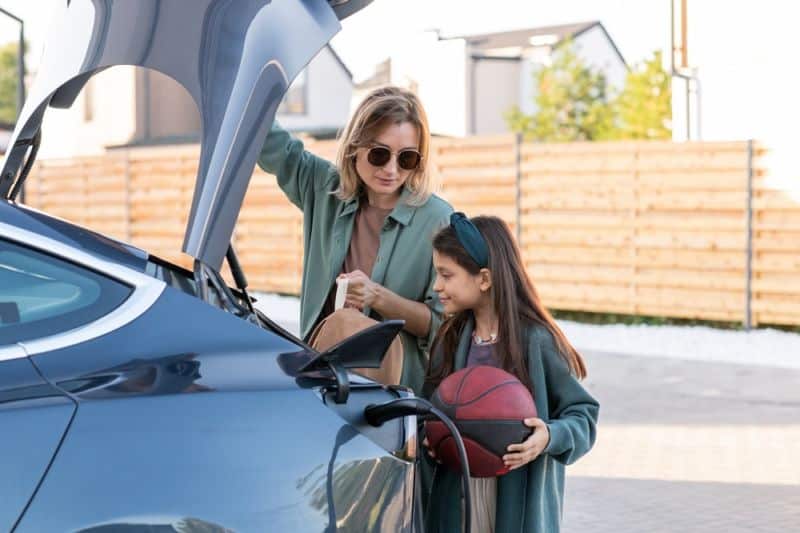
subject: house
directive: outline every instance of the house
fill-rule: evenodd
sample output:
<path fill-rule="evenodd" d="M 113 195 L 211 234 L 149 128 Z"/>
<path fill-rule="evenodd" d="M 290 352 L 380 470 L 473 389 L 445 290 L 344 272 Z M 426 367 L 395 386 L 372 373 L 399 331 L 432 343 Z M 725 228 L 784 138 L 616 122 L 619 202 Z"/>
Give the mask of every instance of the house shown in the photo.
<path fill-rule="evenodd" d="M 199 113 L 188 92 L 174 80 L 156 71 L 120 66 L 99 73 L 92 77 L 69 109 L 49 109 L 43 124 L 43 137 L 39 158 L 65 158 L 83 155 L 97 155 L 112 147 L 194 143 L 200 140 L 201 125 Z M 278 120 L 290 131 L 304 132 L 314 136 L 332 136 L 345 124 L 349 115 L 353 86 L 352 75 L 332 47 L 326 46 L 291 85 L 277 113 Z"/>
<path fill-rule="evenodd" d="M 600 21 L 526 29 L 496 33 L 442 37 L 437 30 L 425 32 L 379 66 L 374 76 L 356 85 L 356 94 L 362 94 L 380 83 L 390 83 L 411 88 L 417 92 L 426 105 L 433 134 L 460 136 L 504 133 L 509 130 L 502 116 L 515 104 L 528 114 L 534 111 L 535 100 L 534 72 L 543 65 L 548 65 L 558 47 L 569 41 L 573 42 L 577 54 L 589 65 L 603 72 L 610 86 L 619 90 L 623 86 L 628 68 L 624 59 Z"/>
<path fill-rule="evenodd" d="M 14 124 L 2 122 L 0 122 L 0 154 L 4 154 L 7 150 L 14 128 Z"/>

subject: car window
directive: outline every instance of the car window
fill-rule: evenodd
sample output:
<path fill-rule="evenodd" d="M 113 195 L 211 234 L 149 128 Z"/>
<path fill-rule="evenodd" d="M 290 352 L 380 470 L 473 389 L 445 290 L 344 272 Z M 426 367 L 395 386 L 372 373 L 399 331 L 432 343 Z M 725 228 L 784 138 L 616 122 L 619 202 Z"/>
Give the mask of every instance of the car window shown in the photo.
<path fill-rule="evenodd" d="M 132 291 L 131 287 L 71 262 L 0 239 L 0 345 L 39 338 L 67 331 L 91 322 L 105 315 L 120 305 Z"/>

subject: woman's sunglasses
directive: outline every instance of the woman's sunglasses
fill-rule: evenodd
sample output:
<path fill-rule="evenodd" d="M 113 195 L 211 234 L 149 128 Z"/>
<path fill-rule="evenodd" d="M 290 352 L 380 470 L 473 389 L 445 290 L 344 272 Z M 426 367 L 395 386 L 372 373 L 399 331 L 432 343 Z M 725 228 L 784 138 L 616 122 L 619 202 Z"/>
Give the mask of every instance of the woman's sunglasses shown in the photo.
<path fill-rule="evenodd" d="M 422 158 L 420 153 L 416 150 L 412 149 L 405 149 L 397 152 L 397 163 L 400 168 L 407 171 L 415 170 L 419 167 Z M 367 161 L 372 165 L 376 167 L 384 167 L 390 160 L 393 152 L 388 148 L 380 146 L 376 146 L 369 149 L 367 153 Z"/>

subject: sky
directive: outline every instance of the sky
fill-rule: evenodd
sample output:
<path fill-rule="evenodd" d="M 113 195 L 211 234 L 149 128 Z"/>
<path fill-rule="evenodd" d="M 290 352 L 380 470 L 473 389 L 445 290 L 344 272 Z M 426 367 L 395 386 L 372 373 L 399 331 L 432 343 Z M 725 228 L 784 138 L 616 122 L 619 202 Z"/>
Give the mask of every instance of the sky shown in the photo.
<path fill-rule="evenodd" d="M 667 47 L 669 43 L 669 0 L 563 0 L 546 2 L 538 0 L 374 0 L 372 4 L 344 21 L 342 30 L 331 43 L 357 80 L 368 77 L 375 66 L 403 44 L 403 39 L 422 31 L 437 28 L 445 36 L 492 32 L 594 20 L 602 22 L 629 64 L 642 60 L 653 51 Z M 31 48 L 26 59 L 29 69 L 34 70 L 41 54 L 44 38 L 51 21 L 53 6 L 66 0 L 1 0 L 0 6 L 24 20 L 26 36 Z M 5 17 L 0 17 L 0 43 L 17 40 L 19 25 Z"/>
<path fill-rule="evenodd" d="M 794 68 L 800 37 L 796 29 L 795 3 L 786 0 L 688 0 L 689 26 L 689 62 L 696 68 L 702 83 L 702 136 L 704 140 L 738 140 L 754 138 L 776 148 L 775 155 L 788 158 L 793 176 L 800 176 L 800 151 L 796 151 L 796 124 L 800 123 L 800 107 L 795 106 L 796 88 L 800 83 L 800 71 Z M 372 4 L 344 21 L 342 30 L 332 41 L 332 45 L 352 73 L 356 82 L 369 77 L 378 64 L 425 30 L 438 29 L 443 37 L 475 34 L 597 20 L 603 24 L 628 64 L 632 66 L 648 57 L 656 50 L 670 50 L 670 0 L 374 0 Z M 0 6 L 24 19 L 30 50 L 26 59 L 30 71 L 35 71 L 55 6 L 66 0 L 0 0 Z M 0 43 L 17 40 L 18 24 L 0 16 Z"/>

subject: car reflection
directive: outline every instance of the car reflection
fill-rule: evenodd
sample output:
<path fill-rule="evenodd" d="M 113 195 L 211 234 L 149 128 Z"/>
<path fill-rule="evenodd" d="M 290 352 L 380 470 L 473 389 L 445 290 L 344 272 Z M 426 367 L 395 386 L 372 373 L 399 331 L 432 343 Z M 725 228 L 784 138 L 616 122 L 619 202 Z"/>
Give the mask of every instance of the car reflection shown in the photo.
<path fill-rule="evenodd" d="M 79 530 L 75 533 L 233 533 L 233 530 L 225 528 L 221 526 L 195 518 L 183 518 L 170 523 L 156 524 L 111 523 Z"/>
<path fill-rule="evenodd" d="M 58 386 L 69 393 L 97 399 L 129 394 L 144 395 L 156 395 L 212 391 L 211 387 L 198 383 L 202 376 L 200 372 L 200 362 L 196 360 L 197 354 L 181 354 L 153 359 L 136 359 L 124 364 L 109 368 L 98 373 L 78 379 L 58 382 Z"/>
<path fill-rule="evenodd" d="M 331 456 L 326 469 L 317 468 L 298 482 L 297 488 L 309 496 L 311 506 L 328 516 L 328 524 L 324 532 L 329 533 L 339 532 L 404 531 L 410 528 L 410 524 L 404 523 L 407 480 L 407 469 L 395 460 L 388 457 L 365 460 L 349 461 L 338 465 L 336 461 L 339 450 L 358 434 L 352 426 L 346 425 L 338 431 Z"/>

